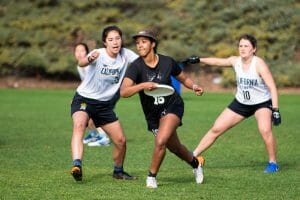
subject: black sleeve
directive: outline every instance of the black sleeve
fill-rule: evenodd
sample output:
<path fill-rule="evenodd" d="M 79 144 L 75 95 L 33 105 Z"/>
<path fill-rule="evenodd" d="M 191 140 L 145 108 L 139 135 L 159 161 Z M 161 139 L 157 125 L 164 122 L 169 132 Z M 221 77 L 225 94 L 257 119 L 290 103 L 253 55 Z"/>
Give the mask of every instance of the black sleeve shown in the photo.
<path fill-rule="evenodd" d="M 126 77 L 130 79 L 135 83 L 137 82 L 138 72 L 138 59 L 137 59 L 129 66 L 128 67 L 126 71 L 125 76 Z"/>
<path fill-rule="evenodd" d="M 173 59 L 172 60 L 172 68 L 171 75 L 175 77 L 179 75 L 182 71 L 182 70 L 178 63 Z"/>

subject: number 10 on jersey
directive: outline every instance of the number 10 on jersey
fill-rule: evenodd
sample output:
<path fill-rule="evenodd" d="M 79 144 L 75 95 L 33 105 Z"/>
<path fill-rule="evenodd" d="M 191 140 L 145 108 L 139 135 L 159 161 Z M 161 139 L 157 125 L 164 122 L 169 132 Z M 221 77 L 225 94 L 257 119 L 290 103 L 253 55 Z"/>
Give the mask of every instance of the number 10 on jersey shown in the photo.
<path fill-rule="evenodd" d="M 243 95 L 245 100 L 250 100 L 250 92 L 248 91 L 243 91 Z"/>

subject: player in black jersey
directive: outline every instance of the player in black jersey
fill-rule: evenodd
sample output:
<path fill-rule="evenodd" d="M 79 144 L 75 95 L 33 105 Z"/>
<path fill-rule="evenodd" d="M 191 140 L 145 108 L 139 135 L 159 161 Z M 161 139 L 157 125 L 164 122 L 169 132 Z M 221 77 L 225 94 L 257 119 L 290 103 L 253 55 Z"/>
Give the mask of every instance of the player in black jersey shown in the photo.
<path fill-rule="evenodd" d="M 196 95 L 203 95 L 203 89 L 186 76 L 174 59 L 170 57 L 159 54 L 156 53 L 157 43 L 156 37 L 152 31 L 147 30 L 140 32 L 136 35 L 133 36 L 140 57 L 133 62 L 126 72 L 121 88 L 121 96 L 125 97 L 129 97 L 139 92 L 140 100 L 148 126 L 148 130 L 153 132 L 155 136 L 155 145 L 149 172 L 146 183 L 148 188 L 157 188 L 156 177 L 166 152 L 166 147 L 173 153 L 188 163 L 193 167 L 197 183 L 202 183 L 203 179 L 203 174 L 202 167 L 204 163 L 203 157 L 194 157 L 183 144 L 182 145 L 177 135 L 176 129 L 180 126 L 184 111 L 184 103 L 180 95 L 176 92 L 169 96 L 147 96 L 143 91 L 155 89 L 156 84 L 165 84 L 171 86 L 171 76 L 175 77 L 186 87 L 194 91 Z"/>

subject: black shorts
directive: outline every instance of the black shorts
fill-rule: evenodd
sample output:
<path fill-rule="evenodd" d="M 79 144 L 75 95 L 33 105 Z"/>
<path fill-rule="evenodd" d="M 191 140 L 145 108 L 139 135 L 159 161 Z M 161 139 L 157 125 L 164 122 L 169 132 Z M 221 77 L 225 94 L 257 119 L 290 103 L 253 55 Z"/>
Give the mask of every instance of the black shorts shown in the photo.
<path fill-rule="evenodd" d="M 157 130 L 159 127 L 159 122 L 160 118 L 170 113 L 174 114 L 178 116 L 180 120 L 180 127 L 182 124 L 182 119 L 184 112 L 184 108 L 183 104 L 171 104 L 166 107 L 161 109 L 157 112 L 151 113 L 151 115 L 148 115 L 147 119 L 148 130 L 152 132 Z"/>
<path fill-rule="evenodd" d="M 269 100 L 268 101 L 253 105 L 246 105 L 239 102 L 235 99 L 229 104 L 228 108 L 234 112 L 243 116 L 246 118 L 252 116 L 258 109 L 263 108 L 268 108 L 272 110 L 272 102 L 273 101 Z"/>
<path fill-rule="evenodd" d="M 71 106 L 71 117 L 75 112 L 80 111 L 82 111 L 87 113 L 88 115 L 93 121 L 96 127 L 99 127 L 109 123 L 117 121 L 118 119 L 114 111 L 113 110 L 117 101 L 119 98 L 119 96 L 114 97 L 111 101 L 99 101 L 94 99 L 86 98 L 76 93 L 73 99 Z"/>

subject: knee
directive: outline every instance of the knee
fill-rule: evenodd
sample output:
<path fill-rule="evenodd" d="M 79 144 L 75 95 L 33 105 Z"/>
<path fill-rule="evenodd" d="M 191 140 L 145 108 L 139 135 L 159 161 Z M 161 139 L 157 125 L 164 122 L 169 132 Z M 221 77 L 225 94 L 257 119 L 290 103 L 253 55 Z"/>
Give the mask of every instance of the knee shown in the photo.
<path fill-rule="evenodd" d="M 155 143 L 155 148 L 160 149 L 165 149 L 166 147 L 166 141 L 162 140 L 163 139 L 156 138 Z"/>
<path fill-rule="evenodd" d="M 273 138 L 273 135 L 271 129 L 267 128 L 260 128 L 259 130 L 264 140 L 268 140 Z"/>
<path fill-rule="evenodd" d="M 84 123 L 74 123 L 73 127 L 73 131 L 76 132 L 81 132 L 85 130 L 86 126 L 86 124 Z"/>
<path fill-rule="evenodd" d="M 116 146 L 122 147 L 126 146 L 126 138 L 124 136 L 120 136 L 118 137 L 113 141 Z"/>
<path fill-rule="evenodd" d="M 220 127 L 214 125 L 210 130 L 211 137 L 212 136 L 216 138 L 223 133 L 223 129 Z"/>

